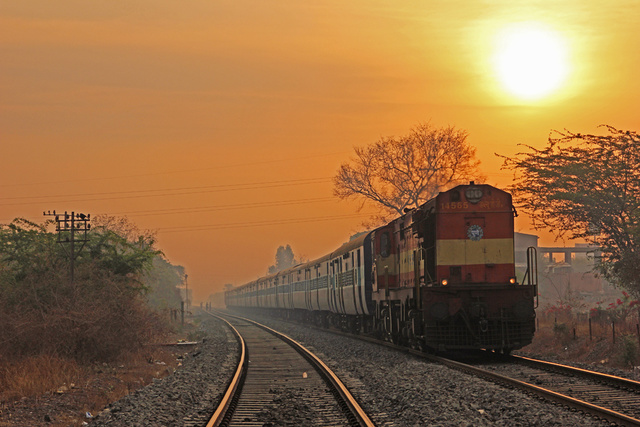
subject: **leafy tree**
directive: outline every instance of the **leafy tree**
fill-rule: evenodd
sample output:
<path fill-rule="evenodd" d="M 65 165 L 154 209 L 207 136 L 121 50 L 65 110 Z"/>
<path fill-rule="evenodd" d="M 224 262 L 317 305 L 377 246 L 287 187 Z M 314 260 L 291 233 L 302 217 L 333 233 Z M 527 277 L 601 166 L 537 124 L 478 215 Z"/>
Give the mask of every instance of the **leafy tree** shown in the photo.
<path fill-rule="evenodd" d="M 513 158 L 504 158 L 503 168 L 513 169 L 516 180 L 511 188 L 517 205 L 529 214 L 536 229 L 549 228 L 559 237 L 582 238 L 599 246 L 603 253 L 597 268 L 606 278 L 636 294 L 640 294 L 640 180 L 640 138 L 636 132 L 619 130 L 607 125 L 608 135 L 579 134 L 567 131 L 554 133 L 549 139 L 546 147 L 540 150 L 527 146 L 529 152 L 519 153 Z"/>
<path fill-rule="evenodd" d="M 156 255 L 153 259 L 152 264 L 152 268 L 143 275 L 142 282 L 148 290 L 147 298 L 150 305 L 155 308 L 159 309 L 174 308 L 176 309 L 180 307 L 181 299 L 180 292 L 178 288 L 183 283 L 184 271 L 184 267 L 173 265 L 161 255 Z"/>
<path fill-rule="evenodd" d="M 482 179 L 478 170 L 479 162 L 475 157 L 476 150 L 467 142 L 468 132 L 451 127 L 435 128 L 428 123 L 418 125 L 405 136 L 397 137 L 385 137 L 368 146 L 354 148 L 356 156 L 351 162 L 342 164 L 334 178 L 334 194 L 342 199 L 355 198 L 362 200 L 363 205 L 367 202 L 373 202 L 388 214 L 394 213 L 402 214 L 405 208 L 416 207 L 435 196 L 440 192 L 461 183 L 466 182 L 471 178 Z"/>
<path fill-rule="evenodd" d="M 154 257 L 161 255 L 160 251 L 155 249 L 155 236 L 149 232 L 141 232 L 125 218 L 118 218 L 106 216 L 98 216 L 94 219 L 92 231 L 89 235 L 89 240 L 86 254 L 92 259 L 100 263 L 102 267 L 116 274 L 124 276 L 148 271 L 151 267 Z"/>
<path fill-rule="evenodd" d="M 268 274 L 273 274 L 286 269 L 292 267 L 298 263 L 295 258 L 293 251 L 288 243 L 286 246 L 282 246 L 278 247 L 275 257 L 275 265 L 270 266 L 268 270 Z"/>
<path fill-rule="evenodd" d="M 59 263 L 59 249 L 54 235 L 46 231 L 47 223 L 40 225 L 22 218 L 17 218 L 9 224 L 0 224 L 0 270 L 4 284 L 11 276 L 11 281 L 23 278 L 28 274 L 47 271 L 51 267 L 51 263 Z M 42 263 L 43 254 L 55 255 L 46 258 L 47 264 Z"/>

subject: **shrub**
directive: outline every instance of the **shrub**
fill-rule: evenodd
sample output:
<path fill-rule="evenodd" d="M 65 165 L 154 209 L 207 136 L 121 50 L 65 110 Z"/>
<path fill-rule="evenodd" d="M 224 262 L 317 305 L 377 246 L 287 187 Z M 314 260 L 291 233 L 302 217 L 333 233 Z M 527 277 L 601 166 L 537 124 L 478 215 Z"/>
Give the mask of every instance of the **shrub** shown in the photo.
<path fill-rule="evenodd" d="M 629 367 L 637 366 L 640 361 L 639 347 L 638 343 L 637 338 L 632 335 L 623 335 L 619 341 L 618 347 L 619 351 L 617 352 L 618 356 L 618 362 L 623 365 Z"/>
<path fill-rule="evenodd" d="M 112 230 L 103 227 L 93 232 L 86 247 L 77 260 L 73 282 L 68 275 L 68 257 L 56 242 L 54 234 L 46 232 L 46 227 L 23 221 L 14 221 L 11 225 L 0 226 L 0 319 L 0 356 L 15 358 L 45 354 L 71 358 L 79 362 L 109 361 L 118 357 L 123 351 L 140 346 L 162 329 L 158 316 L 148 308 L 144 300 L 145 288 L 138 279 L 159 253 L 153 247 L 153 238 L 135 236 L 130 240 Z"/>
<path fill-rule="evenodd" d="M 563 338 L 565 338 L 569 336 L 569 326 L 565 323 L 554 323 L 553 329 L 554 333 L 555 334 L 562 337 Z"/>

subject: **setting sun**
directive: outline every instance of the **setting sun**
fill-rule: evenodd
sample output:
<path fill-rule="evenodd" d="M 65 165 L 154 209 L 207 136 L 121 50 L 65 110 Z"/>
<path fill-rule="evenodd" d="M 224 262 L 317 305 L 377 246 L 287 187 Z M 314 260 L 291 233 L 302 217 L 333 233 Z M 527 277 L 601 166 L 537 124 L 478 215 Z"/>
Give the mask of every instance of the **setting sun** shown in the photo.
<path fill-rule="evenodd" d="M 567 51 L 564 41 L 561 36 L 552 30 L 540 24 L 524 23 L 508 27 L 499 33 L 494 61 L 498 79 L 507 91 L 520 98 L 527 99 L 538 99 L 550 94 L 559 88 L 565 80 L 568 74 Z"/>

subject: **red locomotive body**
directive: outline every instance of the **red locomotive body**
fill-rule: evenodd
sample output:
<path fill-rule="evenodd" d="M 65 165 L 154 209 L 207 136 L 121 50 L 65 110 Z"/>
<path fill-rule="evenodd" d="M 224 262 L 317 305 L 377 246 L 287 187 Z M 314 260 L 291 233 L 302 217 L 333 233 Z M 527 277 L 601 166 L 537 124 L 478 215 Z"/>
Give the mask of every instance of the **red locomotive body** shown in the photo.
<path fill-rule="evenodd" d="M 535 284 L 519 285 L 515 276 L 514 253 L 514 213 L 510 194 L 491 186 L 470 184 L 462 185 L 440 194 L 417 209 L 409 212 L 388 225 L 375 231 L 374 248 L 376 271 L 373 296 L 384 333 L 391 337 L 440 350 L 483 348 L 505 351 L 521 347 L 531 342 L 535 328 L 534 298 L 536 293 Z"/>

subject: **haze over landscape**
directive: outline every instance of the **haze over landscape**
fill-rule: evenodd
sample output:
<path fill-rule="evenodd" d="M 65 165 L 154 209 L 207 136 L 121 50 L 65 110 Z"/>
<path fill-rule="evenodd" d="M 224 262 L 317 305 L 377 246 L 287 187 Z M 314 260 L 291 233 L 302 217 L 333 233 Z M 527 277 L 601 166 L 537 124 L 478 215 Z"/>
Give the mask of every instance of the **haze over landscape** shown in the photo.
<path fill-rule="evenodd" d="M 45 210 L 126 216 L 140 228 L 157 231 L 159 247 L 173 264 L 184 265 L 198 300 L 230 283 L 238 285 L 265 273 L 280 245 L 290 244 L 296 255 L 312 259 L 335 248 L 358 230 L 374 209 L 333 197 L 331 178 L 357 147 L 387 136 L 402 135 L 421 122 L 467 130 L 489 184 L 506 187 L 513 179 L 495 153 L 510 156 L 519 151 L 518 143 L 543 148 L 552 129 L 586 133 L 605 133 L 597 125 L 608 124 L 620 129 L 640 130 L 640 83 L 636 74 L 640 66 L 639 1 L 577 2 L 437 1 L 263 2 L 249 0 L 172 2 L 162 0 L 121 2 L 64 0 L 54 2 L 23 0 L 0 3 L 0 130 L 3 160 L 0 170 L 0 224 L 21 216 L 42 223 Z M 515 231 L 531 232 L 526 218 L 518 217 Z"/>

